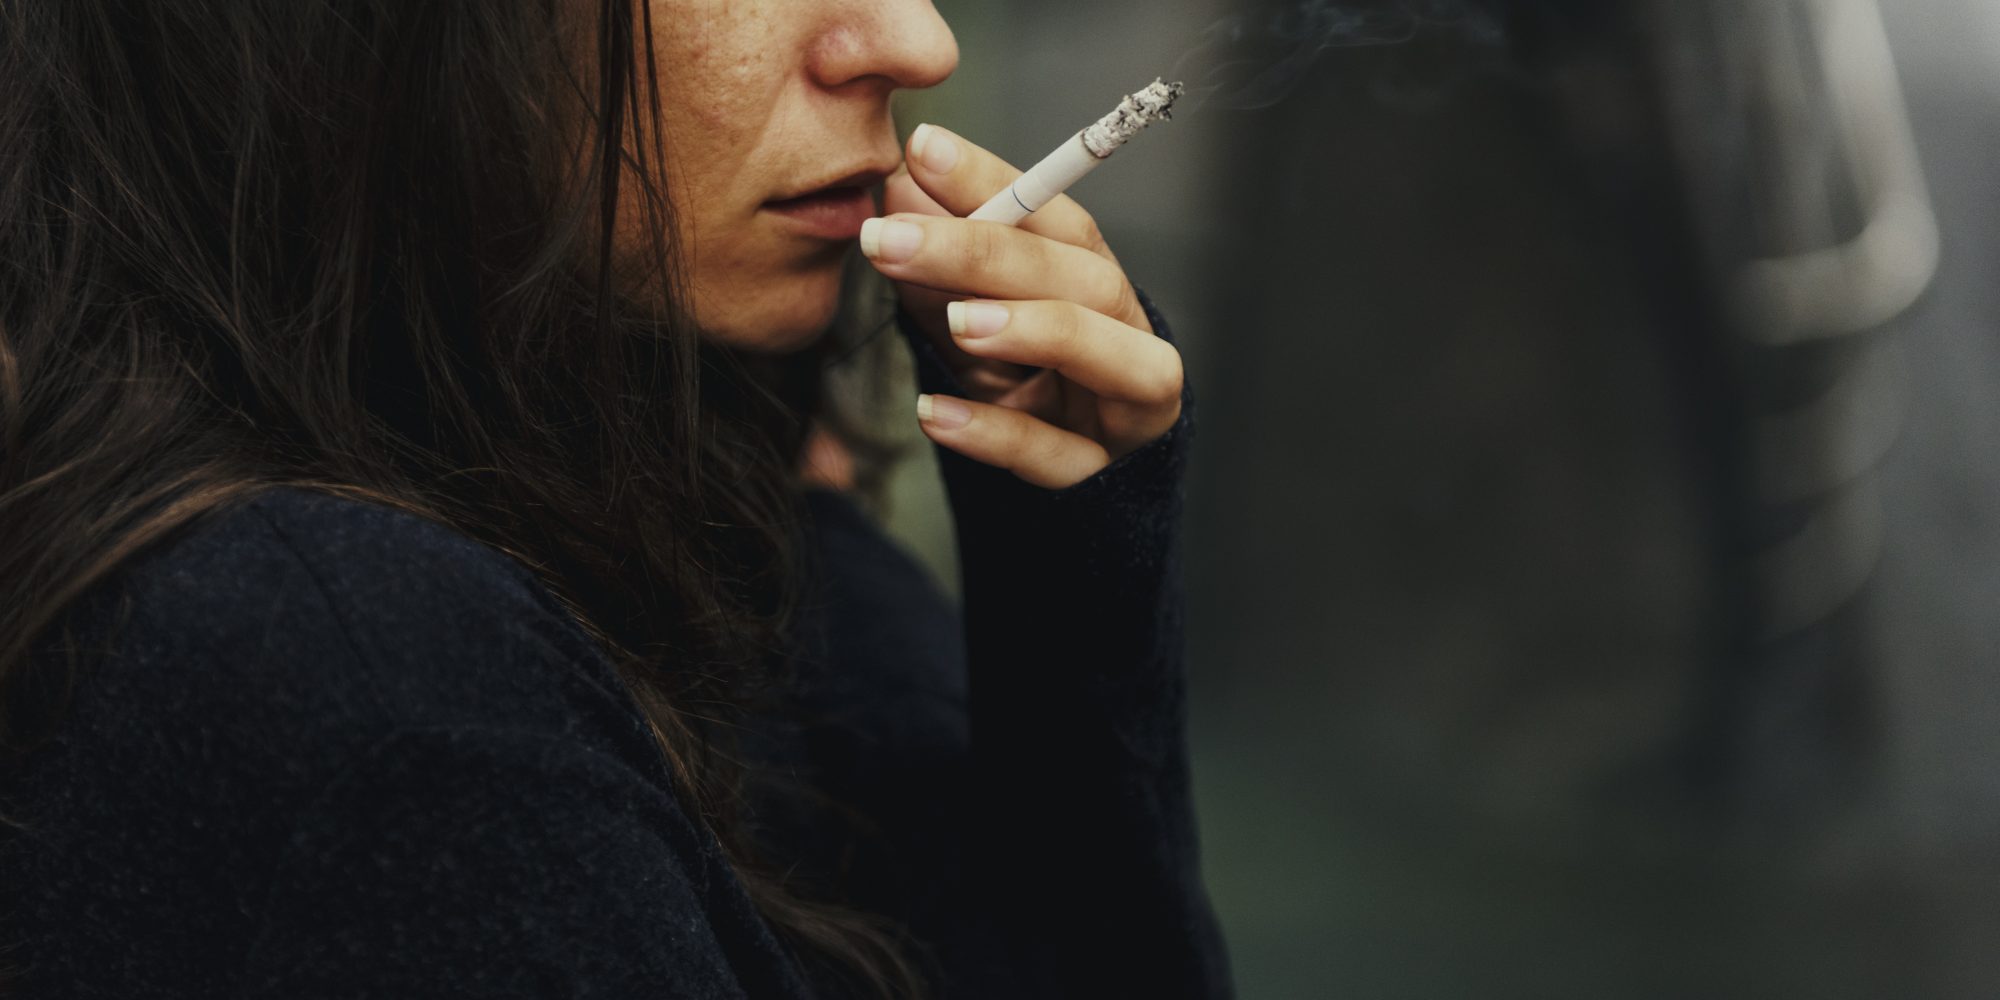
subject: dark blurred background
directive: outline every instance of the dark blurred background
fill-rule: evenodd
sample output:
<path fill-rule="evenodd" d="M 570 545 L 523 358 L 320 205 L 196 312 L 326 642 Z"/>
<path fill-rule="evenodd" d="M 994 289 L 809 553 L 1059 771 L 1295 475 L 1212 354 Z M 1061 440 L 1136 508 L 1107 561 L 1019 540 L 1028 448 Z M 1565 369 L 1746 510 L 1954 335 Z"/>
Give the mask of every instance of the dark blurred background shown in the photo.
<path fill-rule="evenodd" d="M 1187 528 L 1193 735 L 1206 871 L 1245 997 L 2000 997 L 2000 609 L 2000 101 L 2000 4 L 1990 0 L 1538 0 L 1268 3 L 1263 0 L 937 0 L 964 50 L 958 76 L 900 106 L 904 130 L 933 119 L 1024 166 L 1153 77 L 1174 73 L 1195 88 L 1174 121 L 1151 130 L 1071 192 L 1096 214 L 1129 272 L 1172 319 L 1200 405 Z M 898 476 L 891 527 L 955 585 L 950 531 L 927 454 Z"/>

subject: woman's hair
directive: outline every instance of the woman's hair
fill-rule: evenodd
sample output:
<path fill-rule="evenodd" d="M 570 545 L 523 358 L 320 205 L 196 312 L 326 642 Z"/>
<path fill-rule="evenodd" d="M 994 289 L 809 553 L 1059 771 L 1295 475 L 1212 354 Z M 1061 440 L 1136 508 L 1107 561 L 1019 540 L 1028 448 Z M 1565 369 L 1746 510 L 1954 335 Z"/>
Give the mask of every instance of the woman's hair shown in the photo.
<path fill-rule="evenodd" d="M 782 358 L 743 354 L 705 342 L 691 326 L 659 168 L 662 144 L 649 4 L 632 0 L 284 0 L 21 0 L 0 5 L 0 591 L 0 751 L 16 762 L 52 730 L 73 689 L 80 655 L 64 614 L 132 557 L 272 486 L 289 485 L 385 504 L 447 525 L 521 561 L 607 650 L 647 716 L 690 806 L 714 828 L 758 906 L 807 962 L 880 994 L 921 990 L 890 923 L 807 895 L 755 856 L 743 807 L 751 778 L 730 737 L 783 677 L 803 560 L 795 464 L 810 418 L 822 410 L 823 345 Z M 622 184 L 637 184 L 644 247 L 613 253 Z"/>

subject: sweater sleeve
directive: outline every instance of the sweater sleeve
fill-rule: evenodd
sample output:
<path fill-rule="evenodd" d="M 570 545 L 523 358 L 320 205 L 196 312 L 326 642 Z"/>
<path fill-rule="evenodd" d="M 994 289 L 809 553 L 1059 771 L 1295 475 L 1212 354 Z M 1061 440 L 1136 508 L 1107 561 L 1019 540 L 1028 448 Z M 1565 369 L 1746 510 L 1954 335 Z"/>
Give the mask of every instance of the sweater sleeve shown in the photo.
<path fill-rule="evenodd" d="M 745 995 L 704 911 L 714 888 L 691 827 L 669 797 L 618 759 L 597 750 L 546 735 L 463 727 L 401 730 L 381 740 L 340 772 L 300 820 L 263 906 L 260 934 L 247 953 L 237 996 L 250 1000 L 390 997 L 538 998 L 737 997 Z"/>
<path fill-rule="evenodd" d="M 1009 953 L 979 958 L 1038 981 L 1039 995 L 1216 998 L 1233 994 L 1226 953 L 1201 877 L 1185 730 L 1184 603 L 1180 574 L 1183 477 L 1195 425 L 1192 379 L 1183 378 L 1182 413 L 1171 429 L 1077 484 L 1053 491 L 936 445 L 959 544 L 970 689 L 972 780 L 963 794 L 966 893 L 981 901 Z M 963 394 L 921 331 L 904 316 L 900 329 L 912 346 L 922 391 Z M 1158 335 L 1173 342 L 1166 320 L 1142 292 L 1139 298 Z"/>

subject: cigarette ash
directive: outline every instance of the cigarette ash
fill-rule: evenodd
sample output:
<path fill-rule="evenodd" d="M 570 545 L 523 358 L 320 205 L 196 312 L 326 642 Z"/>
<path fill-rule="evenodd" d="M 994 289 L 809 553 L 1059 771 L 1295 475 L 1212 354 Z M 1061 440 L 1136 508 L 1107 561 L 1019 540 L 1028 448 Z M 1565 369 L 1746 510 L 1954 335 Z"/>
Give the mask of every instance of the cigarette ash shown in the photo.
<path fill-rule="evenodd" d="M 1124 98 L 1115 110 L 1083 131 L 1083 143 L 1091 154 L 1101 159 L 1107 157 L 1146 127 L 1158 121 L 1171 118 L 1171 108 L 1184 91 L 1182 82 L 1166 83 L 1157 78 L 1155 82 L 1139 92 Z"/>

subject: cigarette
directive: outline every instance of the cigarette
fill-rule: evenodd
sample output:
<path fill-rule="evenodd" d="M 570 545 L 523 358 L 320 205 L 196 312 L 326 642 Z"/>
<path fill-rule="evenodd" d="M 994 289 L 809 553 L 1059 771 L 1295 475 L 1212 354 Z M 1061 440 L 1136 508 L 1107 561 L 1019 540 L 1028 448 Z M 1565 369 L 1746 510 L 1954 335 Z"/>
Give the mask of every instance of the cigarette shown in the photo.
<path fill-rule="evenodd" d="M 1013 225 L 1056 198 L 1149 125 L 1171 118 L 1170 109 L 1184 91 L 1183 83 L 1166 83 L 1157 78 L 1153 84 L 1123 99 L 1111 113 L 1074 135 L 968 217 Z"/>

